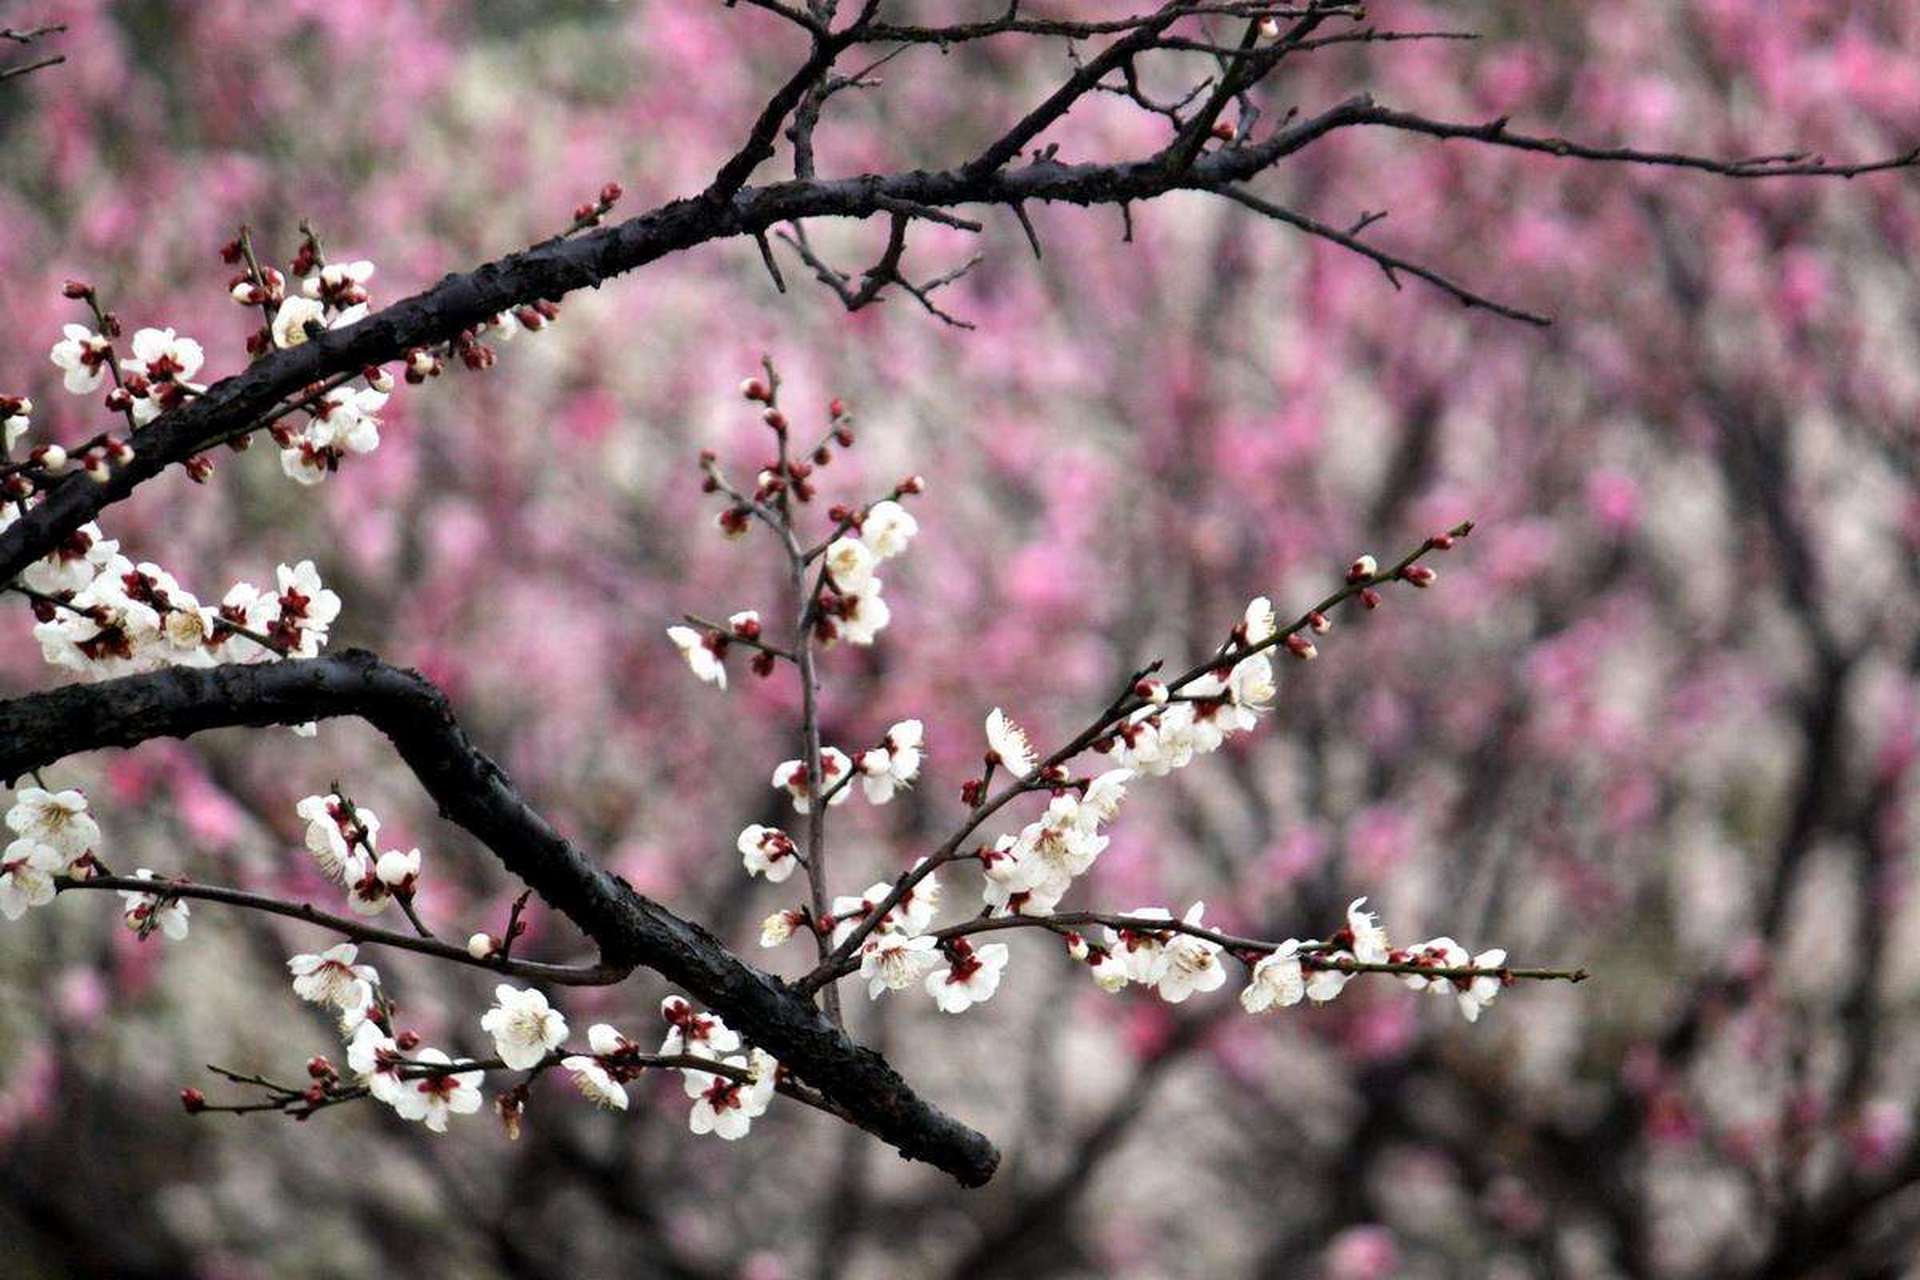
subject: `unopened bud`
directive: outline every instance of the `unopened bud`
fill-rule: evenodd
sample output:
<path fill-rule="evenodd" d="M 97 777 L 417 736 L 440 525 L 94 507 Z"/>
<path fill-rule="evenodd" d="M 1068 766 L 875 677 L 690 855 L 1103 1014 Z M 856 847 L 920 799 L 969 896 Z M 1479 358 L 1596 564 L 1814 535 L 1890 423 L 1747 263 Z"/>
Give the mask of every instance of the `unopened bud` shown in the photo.
<path fill-rule="evenodd" d="M 62 293 L 66 298 L 74 300 L 84 300 L 93 296 L 94 290 L 90 283 L 77 279 L 68 279 L 63 284 Z"/>
<path fill-rule="evenodd" d="M 204 1094 L 196 1088 L 188 1087 L 181 1090 L 179 1096 L 183 1108 L 188 1115 L 197 1114 L 205 1110 L 207 1104 Z"/>
<path fill-rule="evenodd" d="M 777 432 L 783 432 L 787 429 L 788 423 L 786 416 L 782 411 L 776 408 L 769 407 L 763 412 L 762 417 L 766 425 Z"/>
<path fill-rule="evenodd" d="M 309 1059 L 306 1069 L 310 1077 L 317 1080 L 333 1079 L 337 1074 L 335 1069 L 326 1057 L 317 1055 Z"/>
<path fill-rule="evenodd" d="M 1156 705 L 1165 705 L 1169 695 L 1166 685 L 1158 679 L 1142 679 L 1134 685 L 1134 694 L 1144 701 Z"/>
<path fill-rule="evenodd" d="M 487 960 L 499 951 L 499 940 L 489 933 L 476 931 L 467 942 L 467 953 L 476 960 Z"/>
<path fill-rule="evenodd" d="M 1359 598 L 1364 607 L 1370 610 L 1378 608 L 1382 602 L 1382 597 L 1376 589 L 1370 587 L 1360 591 Z"/>
<path fill-rule="evenodd" d="M 1287 636 L 1283 644 L 1291 654 L 1302 661 L 1311 660 L 1317 656 L 1317 650 L 1312 642 L 1298 632 L 1291 632 Z"/>
<path fill-rule="evenodd" d="M 1352 562 L 1347 571 L 1347 581 L 1351 584 L 1362 584 L 1372 581 L 1378 572 L 1378 563 L 1372 555 L 1362 555 Z"/>
<path fill-rule="evenodd" d="M 1416 564 L 1409 567 L 1403 571 L 1401 577 L 1417 588 L 1424 589 L 1430 587 L 1437 578 L 1437 572 L 1429 567 L 1424 565 Z"/>
<path fill-rule="evenodd" d="M 923 476 L 916 474 L 905 477 L 896 487 L 896 492 L 903 495 L 916 495 L 924 492 L 926 485 Z"/>
<path fill-rule="evenodd" d="M 1315 610 L 1309 612 L 1307 620 L 1310 629 L 1319 634 L 1325 634 L 1332 629 L 1332 622 L 1321 612 Z"/>
<path fill-rule="evenodd" d="M 742 396 L 749 401 L 760 402 L 765 402 L 769 399 L 770 393 L 765 382 L 758 378 L 749 378 L 741 382 L 739 389 Z"/>

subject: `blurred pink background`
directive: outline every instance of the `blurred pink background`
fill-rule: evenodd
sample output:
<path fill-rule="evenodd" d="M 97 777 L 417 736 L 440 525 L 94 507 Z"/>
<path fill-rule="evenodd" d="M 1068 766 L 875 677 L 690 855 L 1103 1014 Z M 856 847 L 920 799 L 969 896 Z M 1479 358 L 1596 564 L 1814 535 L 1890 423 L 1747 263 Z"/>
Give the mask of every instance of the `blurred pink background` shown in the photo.
<path fill-rule="evenodd" d="M 1342 620 L 1312 665 L 1285 664 L 1277 714 L 1221 756 L 1135 789 L 1084 899 L 1107 909 L 1203 900 L 1221 927 L 1279 937 L 1322 932 L 1363 892 L 1401 942 L 1443 932 L 1596 980 L 1509 991 L 1477 1026 L 1388 982 L 1255 1022 L 1223 991 L 1173 1010 L 1138 992 L 1108 998 L 1041 940 L 1020 935 L 1001 995 L 963 1021 L 848 991 L 851 1023 L 929 1097 L 1003 1144 L 1001 1177 L 969 1194 L 817 1114 L 780 1106 L 739 1145 L 694 1139 L 672 1080 L 608 1116 L 543 1082 L 518 1144 L 482 1116 L 438 1138 L 368 1107 L 283 1119 L 182 1116 L 174 1097 L 209 1061 L 287 1076 L 338 1038 L 286 989 L 283 959 L 319 934 L 204 906 L 186 945 L 139 944 L 85 894 L 0 929 L 0 1268 L 7 1275 L 920 1277 L 1905 1275 L 1917 1235 L 1920 919 L 1911 894 L 1920 721 L 1915 443 L 1920 197 L 1912 171 L 1820 184 L 1595 167 L 1399 137 L 1336 136 L 1254 185 L 1336 225 L 1387 208 L 1377 242 L 1557 321 L 1543 332 L 1486 316 L 1211 197 L 1177 196 L 1131 210 L 1032 209 L 1044 260 L 1002 210 L 980 238 L 922 226 L 906 265 L 923 277 L 987 256 L 942 302 L 976 330 L 944 327 L 903 295 L 851 316 L 789 256 L 780 297 L 748 240 L 708 245 L 565 301 L 558 326 L 503 347 L 498 368 L 396 393 L 379 450 L 310 491 L 287 482 L 270 448 L 221 455 L 210 485 L 165 477 L 108 514 L 108 533 L 204 595 L 309 556 L 346 603 L 333 637 L 425 671 L 546 815 L 629 880 L 786 974 L 801 956 L 755 949 L 758 920 L 796 895 L 742 876 L 733 833 L 779 813 L 766 776 L 795 746 L 792 679 L 696 685 L 662 634 L 680 613 L 786 608 L 768 547 L 716 537 L 694 454 L 757 464 L 765 435 L 734 387 L 771 353 L 808 433 L 837 394 L 858 414 L 862 443 L 824 475 L 828 499 L 862 501 L 912 470 L 929 477 L 918 541 L 887 578 L 895 620 L 875 649 L 827 654 L 826 740 L 860 744 L 906 715 L 928 724 L 926 774 L 903 804 L 836 810 L 841 893 L 897 872 L 950 828 L 991 706 L 1057 743 L 1144 660 L 1194 661 L 1259 593 L 1297 613 L 1363 551 L 1387 557 L 1463 517 L 1481 521 L 1430 590 Z M 170 325 L 206 344 L 213 377 L 240 369 L 252 316 L 228 300 L 218 249 L 244 221 L 283 268 L 308 217 L 335 258 L 373 258 L 376 306 L 557 231 L 609 179 L 624 184 L 623 216 L 699 188 L 805 50 L 776 18 L 714 4 L 389 0 L 25 3 L 7 21 L 67 21 L 64 65 L 0 86 L 0 391 L 35 397 L 37 424 L 74 442 L 105 425 L 48 364 L 69 275 L 93 281 L 128 326 Z M 1377 4 L 1383 25 L 1475 27 L 1484 40 L 1315 52 L 1279 81 L 1305 111 L 1364 88 L 1388 105 L 1639 147 L 1872 158 L 1920 143 L 1920 9 L 1904 3 L 1623 2 L 1600 6 Z M 90 790 L 114 861 L 297 896 L 314 891 L 293 803 L 339 779 L 429 860 L 422 914 L 455 935 L 501 921 L 516 885 L 433 810 L 372 731 L 332 722 L 313 740 L 232 732 L 70 761 L 57 777 Z M 819 136 L 823 174 L 945 165 L 967 156 L 1041 96 L 1066 65 L 1059 45 L 1017 41 L 903 55 L 874 90 L 835 97 Z M 473 1052 L 487 978 L 381 956 L 415 1026 Z M 1116 98 L 1088 102 L 1049 137 L 1073 161 L 1134 154 L 1163 141 L 1164 125 Z M 561 996 L 570 1018 L 652 1026 L 664 985 L 646 973 L 621 988 Z M 50 686 L 23 607 L 0 615 L 0 683 L 7 695 Z M 883 226 L 811 223 L 813 241 L 853 271 L 878 254 Z M 566 923 L 536 910 L 528 954 L 579 956 Z"/>

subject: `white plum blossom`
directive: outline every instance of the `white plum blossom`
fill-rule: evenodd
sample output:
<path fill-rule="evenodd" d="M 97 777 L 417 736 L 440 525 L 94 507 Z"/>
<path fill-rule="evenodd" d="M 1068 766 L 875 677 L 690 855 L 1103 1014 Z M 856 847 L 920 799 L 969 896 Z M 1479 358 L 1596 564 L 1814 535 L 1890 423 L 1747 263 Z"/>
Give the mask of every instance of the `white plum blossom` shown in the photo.
<path fill-rule="evenodd" d="M 325 307 L 317 300 L 295 295 L 282 301 L 275 312 L 270 329 L 271 338 L 275 347 L 284 349 L 302 345 L 309 340 L 307 325 L 317 323 L 324 328 L 326 323 Z"/>
<path fill-rule="evenodd" d="M 1481 1010 L 1496 997 L 1504 982 L 1499 976 L 1491 974 L 1469 978 L 1404 974 L 1401 979 L 1415 990 L 1427 989 L 1442 994 L 1453 994 L 1464 1017 L 1470 1022 L 1477 1021 Z M 1405 957 L 1413 963 L 1438 968 L 1464 968 L 1499 969 L 1505 966 L 1507 951 L 1495 948 L 1473 956 L 1451 937 L 1442 936 L 1412 948 Z"/>
<path fill-rule="evenodd" d="M 942 890 L 936 876 L 929 875 L 908 889 L 875 928 L 875 932 L 889 932 L 909 936 L 924 933 L 937 914 Z M 891 894 L 893 886 L 884 881 L 871 884 L 860 896 L 840 896 L 832 900 L 830 911 L 835 923 L 831 941 L 837 946 L 853 933 L 877 905 Z M 913 865 L 917 868 L 926 862 L 923 857 Z"/>
<path fill-rule="evenodd" d="M 996 707 L 990 713 L 985 723 L 985 732 L 989 751 L 999 764 L 1015 777 L 1025 777 L 1034 767 L 1033 753 L 1026 732 Z"/>
<path fill-rule="evenodd" d="M 67 391 L 76 394 L 91 394 L 100 388 L 108 372 L 107 363 L 111 358 L 111 341 L 81 324 L 70 323 L 63 326 L 63 339 L 55 343 L 50 352 L 51 362 L 63 371 L 63 383 Z"/>
<path fill-rule="evenodd" d="M 627 1110 L 628 1098 L 620 1078 L 608 1064 L 608 1060 L 635 1054 L 638 1048 L 609 1024 L 599 1023 L 590 1027 L 588 1035 L 592 1056 L 572 1055 L 562 1059 L 560 1066 L 571 1074 L 575 1085 L 581 1094 L 596 1105 L 613 1110 Z M 629 1066 L 623 1074 L 630 1074 L 636 1069 Z"/>
<path fill-rule="evenodd" d="M 964 938 L 956 938 L 947 946 L 948 964 L 927 974 L 925 984 L 937 1007 L 948 1013 L 959 1013 L 990 998 L 996 991 L 1009 957 L 1009 948 L 1000 942 L 974 947 Z"/>
<path fill-rule="evenodd" d="M 549 1051 L 564 1042 L 568 1033 L 565 1018 L 550 1006 L 544 994 L 536 989 L 518 989 L 507 983 L 496 986 L 496 1004 L 481 1017 L 481 1028 L 492 1036 L 497 1054 L 510 1069 L 525 1070 L 537 1066 Z"/>
<path fill-rule="evenodd" d="M 870 646 L 891 621 L 891 610 L 881 595 L 882 583 L 878 577 L 869 577 L 858 591 L 843 595 L 835 622 L 835 636 L 855 646 Z"/>
<path fill-rule="evenodd" d="M 704 683 L 710 683 L 723 690 L 727 687 L 727 674 L 723 659 L 711 633 L 684 626 L 675 625 L 667 629 L 668 637 L 680 652 L 695 676 Z"/>
<path fill-rule="evenodd" d="M 669 1024 L 669 1029 L 658 1051 L 663 1056 L 691 1055 L 717 1059 L 740 1048 L 740 1038 L 717 1014 L 697 1012 L 683 997 L 670 996 L 663 1000 L 661 1008 L 662 1016 Z"/>
<path fill-rule="evenodd" d="M 373 965 L 356 964 L 357 947 L 350 943 L 341 943 L 321 953 L 295 955 L 287 961 L 295 993 L 306 1001 L 347 1011 L 366 1009 L 372 1002 L 372 993 L 380 979 Z"/>
<path fill-rule="evenodd" d="M 1129 981 L 1143 985 L 1157 985 L 1166 964 L 1163 944 L 1164 934 L 1161 930 L 1106 927 L 1107 948 L 1119 958 Z M 1125 914 L 1132 919 L 1147 921 L 1170 921 L 1170 913 L 1163 908 L 1152 907 L 1136 909 Z"/>
<path fill-rule="evenodd" d="M 920 980 L 937 962 L 934 952 L 938 941 L 929 935 L 908 936 L 897 931 L 883 930 L 872 933 L 860 947 L 860 976 L 868 982 L 869 999 L 877 999 L 883 990 L 902 990 Z"/>
<path fill-rule="evenodd" d="M 287 476 L 306 486 L 320 483 L 346 456 L 372 453 L 380 444 L 380 421 L 377 415 L 389 399 L 386 393 L 372 388 L 337 388 L 329 392 L 309 411 L 311 416 L 304 430 L 289 437 L 281 450 L 281 466 Z"/>
<path fill-rule="evenodd" d="M 731 1142 L 747 1135 L 753 1119 L 765 1113 L 776 1088 L 778 1063 L 770 1056 L 756 1047 L 749 1057 L 731 1057 L 724 1060 L 726 1065 L 745 1069 L 751 1073 L 751 1083 L 744 1083 L 725 1076 L 694 1070 L 684 1071 L 684 1090 L 695 1101 L 688 1121 L 691 1131 L 702 1135 L 711 1133 Z"/>
<path fill-rule="evenodd" d="M 1250 601 L 1245 611 L 1241 626 L 1245 644 L 1250 647 L 1256 647 L 1274 638 L 1277 633 L 1277 624 L 1272 603 L 1266 596 L 1260 596 Z"/>
<path fill-rule="evenodd" d="M 123 372 L 153 381 L 173 381 L 186 383 L 197 373 L 204 361 L 204 352 L 198 341 L 177 335 L 173 329 L 142 328 L 135 333 L 131 341 L 133 358 L 120 361 Z"/>
<path fill-rule="evenodd" d="M 393 894 L 402 896 L 411 895 L 416 888 L 422 865 L 422 855 L 418 847 L 407 851 L 389 850 L 381 853 L 375 864 L 375 875 Z"/>
<path fill-rule="evenodd" d="M 51 846 L 26 837 L 11 842 L 0 857 L 0 914 L 9 920 L 18 920 L 29 908 L 50 903 L 57 893 L 53 877 L 66 869 L 67 857 Z"/>
<path fill-rule="evenodd" d="M 1193 993 L 1214 991 L 1226 981 L 1226 971 L 1219 958 L 1222 947 L 1217 943 L 1185 933 L 1175 933 L 1163 946 L 1164 961 L 1156 984 L 1161 998 L 1170 1003 L 1182 1003 Z M 1203 927 L 1204 903 L 1195 902 L 1182 921 L 1189 926 Z"/>
<path fill-rule="evenodd" d="M 1497 996 L 1503 985 L 1503 979 L 1493 975 L 1483 975 L 1464 980 L 1465 986 L 1461 987 L 1462 980 L 1455 979 L 1457 1004 L 1468 1022 L 1477 1021 L 1481 1010 Z M 1507 954 L 1504 949 L 1494 948 L 1472 956 L 1472 966 L 1481 969 L 1500 969 L 1506 964 Z"/>
<path fill-rule="evenodd" d="M 1306 981 L 1298 952 L 1300 944 L 1297 939 L 1287 939 L 1275 950 L 1262 958 L 1254 965 L 1248 985 L 1240 992 L 1239 1001 L 1248 1013 L 1259 1013 L 1274 1008 L 1290 1007 L 1300 1002 L 1306 995 Z"/>
<path fill-rule="evenodd" d="M 762 948 L 772 949 L 781 946 L 791 938 L 795 930 L 804 920 L 797 911 L 788 910 L 773 913 L 767 916 L 761 924 L 759 941 Z"/>
<path fill-rule="evenodd" d="M 791 876 L 798 863 L 797 851 L 791 838 L 779 829 L 753 824 L 742 830 L 737 841 L 737 848 L 742 855 L 745 868 L 749 875 L 763 875 L 770 883 L 782 883 Z"/>
<path fill-rule="evenodd" d="M 474 1071 L 451 1071 L 401 1080 L 399 1091 L 393 1102 L 394 1109 L 404 1119 L 422 1121 L 432 1132 L 445 1133 L 449 1116 L 472 1114 L 481 1108 L 482 1098 L 478 1085 L 482 1072 Z M 421 1050 L 414 1062 L 419 1065 L 444 1067 L 454 1065 L 445 1053 L 437 1049 Z"/>
<path fill-rule="evenodd" d="M 177 941 L 185 939 L 189 930 L 189 907 L 183 899 L 165 894 L 121 889 L 120 894 L 125 903 L 123 913 L 125 924 L 143 940 L 157 929 L 168 938 Z M 133 877 L 142 880 L 155 880 L 154 873 L 146 868 L 139 868 Z"/>
<path fill-rule="evenodd" d="M 22 839 L 49 846 L 64 857 L 62 868 L 92 850 L 100 839 L 99 827 L 89 812 L 85 794 L 75 788 L 54 792 L 36 786 L 20 789 L 5 816 L 6 826 Z"/>
<path fill-rule="evenodd" d="M 835 788 L 836 783 L 847 777 L 852 765 L 845 753 L 833 747 L 823 747 L 820 753 L 821 793 L 834 792 L 828 802 L 830 808 L 845 803 L 850 794 L 850 787 Z M 781 763 L 773 773 L 772 786 L 789 791 L 795 811 L 802 814 L 809 813 L 812 803 L 808 793 L 806 764 L 801 760 L 789 760 Z"/>
<path fill-rule="evenodd" d="M 353 1030 L 348 1041 L 347 1058 L 349 1068 L 376 1099 L 391 1106 L 396 1104 L 405 1085 L 398 1072 L 406 1062 L 395 1041 L 371 1021 L 363 1021 Z"/>
<path fill-rule="evenodd" d="M 915 719 L 898 722 L 891 726 L 881 746 L 862 753 L 859 762 L 862 786 L 869 802 L 878 805 L 888 803 L 897 789 L 910 785 L 918 775 L 921 762 L 922 722 Z"/>
<path fill-rule="evenodd" d="M 1353 900 L 1347 911 L 1347 938 L 1349 949 L 1356 960 L 1371 964 L 1386 963 L 1391 947 L 1385 929 L 1379 925 L 1375 914 L 1359 910 L 1368 901 L 1364 896 Z"/>
<path fill-rule="evenodd" d="M 378 859 L 366 849 L 356 849 L 347 856 L 343 866 L 343 879 L 349 908 L 356 914 L 371 917 L 381 914 L 392 901 L 392 890 L 378 874 Z"/>
<path fill-rule="evenodd" d="M 376 813 L 363 806 L 349 806 L 340 795 L 331 794 L 307 796 L 296 805 L 296 814 L 307 822 L 305 843 L 327 878 L 337 884 L 345 884 L 347 864 L 356 847 L 372 848 L 377 839 L 380 825 Z"/>
<path fill-rule="evenodd" d="M 897 502 L 889 499 L 877 502 L 868 510 L 860 526 L 860 538 L 879 560 L 890 559 L 905 552 L 919 528 L 917 519 Z"/>
<path fill-rule="evenodd" d="M 874 567 L 879 559 L 874 550 L 858 537 L 842 536 L 829 545 L 825 554 L 825 567 L 836 589 L 843 595 L 859 595 L 872 578 Z"/>

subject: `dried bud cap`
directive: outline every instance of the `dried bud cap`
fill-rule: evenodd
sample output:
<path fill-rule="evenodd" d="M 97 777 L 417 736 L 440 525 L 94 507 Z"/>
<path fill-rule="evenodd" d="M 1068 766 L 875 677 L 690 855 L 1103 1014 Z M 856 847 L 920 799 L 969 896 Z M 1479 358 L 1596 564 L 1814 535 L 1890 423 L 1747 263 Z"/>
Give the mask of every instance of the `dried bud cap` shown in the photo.
<path fill-rule="evenodd" d="M 1359 598 L 1364 607 L 1370 610 L 1378 608 L 1382 602 L 1382 597 L 1376 589 L 1370 587 L 1360 591 Z"/>
<path fill-rule="evenodd" d="M 205 1096 L 199 1089 L 188 1087 L 181 1090 L 179 1096 L 184 1111 L 188 1114 L 197 1114 L 205 1110 L 207 1104 Z"/>
<path fill-rule="evenodd" d="M 240 240 L 236 238 L 225 243 L 220 250 L 220 257 L 223 262 L 230 265 L 239 262 L 243 254 L 243 248 Z"/>
<path fill-rule="evenodd" d="M 1378 573 L 1378 562 L 1370 555 L 1362 555 L 1352 562 L 1347 571 L 1347 581 L 1351 584 L 1362 584 L 1372 581 Z"/>
<path fill-rule="evenodd" d="M 820 445 L 811 456 L 814 464 L 820 467 L 824 467 L 830 464 L 832 460 L 831 451 L 824 445 Z"/>
<path fill-rule="evenodd" d="M 421 1037 L 417 1032 L 411 1029 L 401 1030 L 394 1038 L 396 1046 L 401 1052 L 411 1052 L 417 1048 L 421 1042 Z"/>
<path fill-rule="evenodd" d="M 66 298 L 74 300 L 84 300 L 93 296 L 94 290 L 90 283 L 77 279 L 68 279 L 63 284 L 62 293 Z"/>
<path fill-rule="evenodd" d="M 1293 632 L 1288 634 L 1284 642 L 1286 649 L 1294 656 L 1302 661 L 1311 660 L 1317 656 L 1317 650 L 1313 643 L 1298 632 Z"/>
<path fill-rule="evenodd" d="M 749 663 L 750 669 L 754 675 L 764 678 L 772 675 L 776 666 L 774 654 L 761 651 L 755 653 Z"/>
<path fill-rule="evenodd" d="M 337 1075 L 335 1069 L 326 1057 L 317 1055 L 309 1059 L 306 1069 L 310 1077 L 317 1080 L 323 1080 L 333 1078 Z"/>
<path fill-rule="evenodd" d="M 786 416 L 781 410 L 770 407 L 763 412 L 762 417 L 766 425 L 777 432 L 783 432 L 787 429 L 788 423 Z"/>
<path fill-rule="evenodd" d="M 916 495 L 924 492 L 926 485 L 923 476 L 916 474 L 905 477 L 896 487 L 896 493 L 903 495 Z"/>
<path fill-rule="evenodd" d="M 740 393 L 745 399 L 755 402 L 767 402 L 771 394 L 765 382 L 758 378 L 748 378 L 740 383 Z"/>
<path fill-rule="evenodd" d="M 1424 589 L 1430 587 L 1437 578 L 1437 572 L 1429 567 L 1424 565 L 1417 564 L 1408 567 L 1400 576 L 1417 588 Z"/>
<path fill-rule="evenodd" d="M 610 207 L 619 202 L 624 193 L 621 183 L 610 181 L 603 186 L 599 195 L 599 201 L 603 206 Z"/>
<path fill-rule="evenodd" d="M 1144 701 L 1156 705 L 1165 705 L 1169 695 L 1166 685 L 1158 679 L 1143 679 L 1135 683 L 1134 694 Z"/>
<path fill-rule="evenodd" d="M 1332 622 L 1321 612 L 1315 610 L 1309 612 L 1307 619 L 1310 629 L 1319 634 L 1325 634 L 1332 629 Z"/>
<path fill-rule="evenodd" d="M 468 955 L 477 960 L 486 960 L 496 954 L 499 948 L 499 941 L 487 932 L 476 932 L 468 939 L 467 946 Z"/>
<path fill-rule="evenodd" d="M 977 807 L 985 796 L 984 779 L 971 779 L 964 783 L 961 792 L 962 802 L 970 807 Z"/>

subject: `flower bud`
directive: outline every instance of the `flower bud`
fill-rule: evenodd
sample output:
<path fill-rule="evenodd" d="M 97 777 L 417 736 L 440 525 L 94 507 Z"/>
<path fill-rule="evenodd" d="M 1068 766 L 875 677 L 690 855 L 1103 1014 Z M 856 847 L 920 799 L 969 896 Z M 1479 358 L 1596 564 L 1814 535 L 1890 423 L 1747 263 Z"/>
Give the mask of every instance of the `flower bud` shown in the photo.
<path fill-rule="evenodd" d="M 1429 567 L 1424 565 L 1417 564 L 1408 567 L 1401 575 L 1404 579 L 1417 588 L 1424 589 L 1430 587 L 1437 578 L 1437 572 Z"/>
<path fill-rule="evenodd" d="M 196 1088 L 188 1087 L 181 1090 L 179 1096 L 184 1111 L 188 1114 L 197 1114 L 205 1110 L 207 1104 L 204 1094 Z"/>
<path fill-rule="evenodd" d="M 1362 555 L 1352 562 L 1347 571 L 1346 578 L 1348 583 L 1357 585 L 1371 582 L 1378 573 L 1378 563 L 1372 555 Z"/>
<path fill-rule="evenodd" d="M 1370 610 L 1378 608 L 1382 602 L 1382 598 L 1379 592 L 1372 587 L 1361 590 L 1359 597 L 1364 607 Z"/>
<path fill-rule="evenodd" d="M 765 402 L 769 399 L 770 393 L 765 382 L 758 378 L 749 378 L 742 381 L 739 388 L 741 395 L 747 400 L 757 402 Z"/>
<path fill-rule="evenodd" d="M 90 283 L 77 279 L 68 279 L 64 282 L 62 293 L 66 298 L 74 300 L 84 300 L 93 296 L 94 290 Z"/>
<path fill-rule="evenodd" d="M 498 939 L 486 932 L 475 932 L 467 942 L 467 953 L 476 960 L 486 960 L 497 954 L 500 945 Z"/>
<path fill-rule="evenodd" d="M 1298 632 L 1293 632 L 1288 634 L 1284 642 L 1286 649 L 1295 657 L 1303 661 L 1311 660 L 1317 656 L 1317 649 L 1307 638 Z"/>
<path fill-rule="evenodd" d="M 1315 610 L 1308 613 L 1308 624 L 1311 630 L 1319 634 L 1325 634 L 1332 629 L 1332 622 L 1321 612 Z"/>

